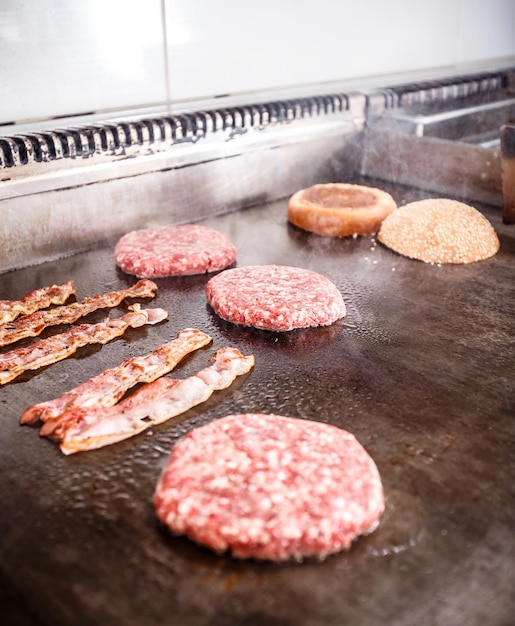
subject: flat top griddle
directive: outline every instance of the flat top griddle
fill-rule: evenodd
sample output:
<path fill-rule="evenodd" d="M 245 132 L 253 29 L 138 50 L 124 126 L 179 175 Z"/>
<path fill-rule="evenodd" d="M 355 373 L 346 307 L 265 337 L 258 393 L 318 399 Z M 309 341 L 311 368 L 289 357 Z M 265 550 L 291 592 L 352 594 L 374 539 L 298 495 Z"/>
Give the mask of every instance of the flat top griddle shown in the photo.
<path fill-rule="evenodd" d="M 463 266 L 433 266 L 398 256 L 369 237 L 338 240 L 311 235 L 286 223 L 286 200 L 203 221 L 229 235 L 238 249 L 237 265 L 288 264 L 320 271 L 336 283 L 348 306 L 347 318 L 329 327 L 277 334 L 234 326 L 216 317 L 206 303 L 204 291 L 209 275 L 156 280 L 160 292 L 148 305 L 167 308 L 171 319 L 156 327 L 134 329 L 106 346 L 83 348 L 72 358 L 23 376 L 0 389 L 0 604 L 9 624 L 96 625 L 309 625 L 511 624 L 515 610 L 515 557 L 514 284 L 515 229 L 502 223 L 499 210 L 481 207 L 500 235 L 501 251 L 490 260 Z M 353 432 L 375 459 L 383 479 L 387 505 L 379 528 L 346 551 L 325 560 L 282 565 L 234 559 L 214 554 L 184 538 L 172 537 L 156 520 L 151 501 L 155 484 L 174 442 L 192 428 L 234 412 L 272 412 L 328 422 Z M 201 406 L 136 438 L 96 451 L 64 457 L 52 441 L 39 438 L 37 426 L 19 426 L 19 415 L 28 405 L 54 397 L 129 356 L 148 353 L 186 327 L 197 327 L 211 334 L 215 342 L 184 361 L 171 376 L 184 377 L 203 367 L 217 348 L 230 344 L 256 356 L 255 370 Z M 136 281 L 115 268 L 112 243 L 86 253 L 1 276 L 0 298 L 13 299 L 46 284 L 74 279 L 78 298 L 123 287 Z M 367 181 L 390 191 L 399 204 L 429 195 L 425 192 Z M 92 314 L 86 321 L 101 320 L 106 313 Z"/>

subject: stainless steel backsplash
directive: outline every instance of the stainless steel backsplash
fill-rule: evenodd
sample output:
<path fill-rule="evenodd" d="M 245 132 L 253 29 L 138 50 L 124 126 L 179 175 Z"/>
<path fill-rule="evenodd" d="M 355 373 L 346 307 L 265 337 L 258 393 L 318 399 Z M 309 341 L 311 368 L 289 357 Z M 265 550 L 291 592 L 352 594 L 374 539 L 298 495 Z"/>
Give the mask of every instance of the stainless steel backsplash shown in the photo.
<path fill-rule="evenodd" d="M 118 119 L 0 137 L 0 273 L 68 255 L 109 241 L 132 229 L 167 223 L 189 222 L 282 198 L 313 183 L 351 181 L 359 174 L 433 190 L 440 195 L 458 196 L 502 206 L 502 184 L 498 137 L 501 123 L 515 116 L 515 99 L 512 87 L 512 71 L 505 70 L 369 90 L 327 94 L 170 115 Z"/>

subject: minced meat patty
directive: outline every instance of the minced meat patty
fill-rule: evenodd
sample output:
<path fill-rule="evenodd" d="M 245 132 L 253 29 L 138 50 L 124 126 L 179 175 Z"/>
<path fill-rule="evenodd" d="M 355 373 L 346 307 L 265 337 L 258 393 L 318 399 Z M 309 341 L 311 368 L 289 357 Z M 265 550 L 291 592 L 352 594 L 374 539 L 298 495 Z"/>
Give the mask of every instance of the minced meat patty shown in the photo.
<path fill-rule="evenodd" d="M 154 278 L 161 277 L 199 274 L 221 270 L 233 263 L 236 258 L 236 249 L 228 237 L 223 233 L 202 225 L 187 224 L 183 225 L 173 225 L 132 231 L 121 237 L 115 247 L 115 262 L 126 273 L 140 277 Z"/>
<path fill-rule="evenodd" d="M 321 558 L 349 547 L 355 538 L 374 529 L 384 509 L 383 487 L 377 467 L 371 457 L 351 433 L 331 425 L 302 419 L 268 414 L 241 414 L 224 417 L 192 431 L 176 444 L 156 487 L 154 502 L 158 518 L 176 534 L 184 535 L 218 553 L 229 551 L 236 557 L 278 561 L 301 560 L 307 557 Z"/>
<path fill-rule="evenodd" d="M 218 316 L 233 323 L 273 331 L 288 331 L 297 328 L 329 325 L 346 315 L 346 309 L 343 299 L 337 288 L 328 278 L 314 271 L 289 266 L 263 265 L 237 268 L 226 270 L 210 279 L 206 287 L 206 294 L 208 302 Z"/>

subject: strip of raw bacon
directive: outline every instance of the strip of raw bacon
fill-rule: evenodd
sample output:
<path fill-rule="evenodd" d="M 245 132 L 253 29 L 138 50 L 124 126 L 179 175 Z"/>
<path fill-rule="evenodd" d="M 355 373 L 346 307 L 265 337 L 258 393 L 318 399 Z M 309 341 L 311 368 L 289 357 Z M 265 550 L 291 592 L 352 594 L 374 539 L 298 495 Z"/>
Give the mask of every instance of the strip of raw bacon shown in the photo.
<path fill-rule="evenodd" d="M 164 422 L 207 400 L 215 391 L 229 387 L 237 377 L 250 371 L 254 365 L 254 356 L 244 356 L 235 348 L 227 347 L 218 350 L 214 357 L 214 364 L 185 379 L 180 380 L 164 377 L 143 386 L 133 394 L 115 406 L 106 408 L 95 408 L 71 410 L 55 419 L 47 421 L 40 430 L 42 437 L 51 435 L 59 441 L 62 453 L 67 454 L 99 448 L 131 437 L 150 427 Z"/>
<path fill-rule="evenodd" d="M 130 327 L 138 327 L 147 324 L 156 324 L 168 318 L 168 312 L 160 308 L 141 310 L 139 304 L 133 304 L 131 312 L 119 318 L 109 319 L 97 324 L 84 324 L 75 327 L 63 333 L 38 341 L 27 347 L 11 351 L 5 354 L 0 354 L 0 385 L 11 381 L 25 371 L 38 369 L 44 366 L 60 361 L 75 353 L 77 349 L 88 344 L 104 344 L 121 335 Z"/>
<path fill-rule="evenodd" d="M 31 423 L 38 418 L 44 422 L 55 418 L 69 410 L 84 407 L 104 407 L 113 406 L 124 394 L 127 390 L 139 383 L 148 383 L 153 381 L 174 369 L 181 360 L 190 353 L 207 345 L 212 342 L 212 338 L 198 329 L 186 329 L 179 332 L 177 338 L 161 346 L 148 355 L 128 358 L 116 367 L 106 370 L 57 398 L 28 407 L 23 413 L 20 420 L 21 423 Z"/>
<path fill-rule="evenodd" d="M 155 283 L 149 280 L 141 280 L 129 288 L 87 298 L 82 301 L 43 311 L 38 311 L 15 321 L 0 325 L 0 346 L 10 344 L 27 337 L 34 337 L 38 335 L 47 327 L 62 324 L 71 324 L 80 318 L 98 309 L 111 308 L 117 306 L 126 298 L 153 298 L 158 287 Z"/>
<path fill-rule="evenodd" d="M 38 310 L 48 308 L 51 304 L 62 305 L 72 295 L 76 292 L 73 281 L 68 281 L 59 285 L 55 284 L 50 286 L 35 290 L 27 294 L 17 301 L 7 300 L 0 300 L 0 325 L 11 321 L 22 315 L 28 315 Z"/>

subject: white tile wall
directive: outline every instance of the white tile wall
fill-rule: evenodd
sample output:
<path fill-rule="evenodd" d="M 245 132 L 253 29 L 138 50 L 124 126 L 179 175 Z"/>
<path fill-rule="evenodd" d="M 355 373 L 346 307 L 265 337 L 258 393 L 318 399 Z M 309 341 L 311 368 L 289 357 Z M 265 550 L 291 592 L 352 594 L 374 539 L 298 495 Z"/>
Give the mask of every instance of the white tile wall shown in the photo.
<path fill-rule="evenodd" d="M 458 30 L 460 0 L 434 0 L 422 3 L 403 0 L 338 2 L 334 0 L 277 0 L 205 2 L 201 0 L 167 0 L 168 15 L 168 46 L 172 96 L 180 100 L 204 96 L 341 80 L 349 78 L 443 65 L 456 56 L 454 34 Z M 439 45 L 427 34 L 437 32 L 441 34 Z M 422 5 L 431 9 L 420 10 Z"/>
<path fill-rule="evenodd" d="M 303 86 L 396 73 L 454 67 L 458 63 L 470 63 L 505 57 L 515 57 L 515 2 L 511 0 L 258 0 L 85 0 L 76 3 L 69 0 L 0 0 L 0 125 L 15 121 L 34 120 L 92 112 L 107 116 L 113 111 L 144 108 L 224 95 Z"/>
<path fill-rule="evenodd" d="M 461 4 L 460 27 L 458 33 L 459 44 L 457 54 L 457 61 L 471 62 L 480 59 L 484 59 L 515 55 L 515 0 L 462 0 Z"/>
<path fill-rule="evenodd" d="M 143 105 L 166 100 L 164 40 L 161 0 L 81 0 L 76 2 L 68 0 L 0 0 L 0 122 L 57 116 Z"/>

